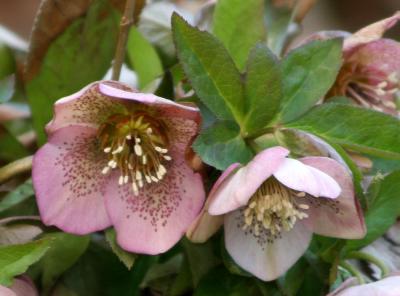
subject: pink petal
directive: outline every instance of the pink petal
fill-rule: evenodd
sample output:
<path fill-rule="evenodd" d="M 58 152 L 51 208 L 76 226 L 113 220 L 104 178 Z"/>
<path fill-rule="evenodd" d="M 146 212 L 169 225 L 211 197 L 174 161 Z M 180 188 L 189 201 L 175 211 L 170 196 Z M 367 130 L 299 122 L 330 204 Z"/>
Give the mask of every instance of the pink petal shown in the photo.
<path fill-rule="evenodd" d="M 210 202 L 209 213 L 212 215 L 219 215 L 227 213 L 247 204 L 248 201 L 266 179 L 270 177 L 281 164 L 289 153 L 289 151 L 282 147 L 278 146 L 264 150 L 256 155 L 247 165 L 241 168 L 233 175 L 220 182 L 218 188 L 215 189 L 213 200 Z"/>
<path fill-rule="evenodd" d="M 0 286 L 0 295 L 3 296 L 38 296 L 38 293 L 31 279 L 26 276 L 21 276 L 19 277 L 14 279 L 14 282 L 10 288 L 6 288 L 2 286 Z"/>
<path fill-rule="evenodd" d="M 225 245 L 228 252 L 236 263 L 244 269 L 260 279 L 266 281 L 270 281 L 276 279 L 288 270 L 303 254 L 307 249 L 313 233 L 301 223 L 296 223 L 293 229 L 288 232 L 282 232 L 281 238 L 275 239 L 272 243 L 262 242 L 251 233 L 246 234 L 238 225 L 238 221 L 241 217 L 241 211 L 235 211 L 225 215 Z"/>
<path fill-rule="evenodd" d="M 336 181 L 331 177 L 323 172 L 310 166 L 306 165 L 299 161 L 294 159 L 285 159 L 279 167 L 273 174 L 278 181 L 288 187 L 295 190 L 305 192 L 316 197 L 321 197 L 334 198 L 338 197 L 341 191 L 340 187 Z"/>
<path fill-rule="evenodd" d="M 80 125 L 96 127 L 111 115 L 125 109 L 120 100 L 112 99 L 99 92 L 99 86 L 100 82 L 93 82 L 78 92 L 63 98 L 57 101 L 54 106 L 54 115 L 53 119 L 46 127 L 47 133 L 51 133 L 60 128 L 70 125 Z M 131 88 L 121 83 L 113 81 L 104 81 L 103 83 L 113 84 L 116 87 L 133 90 Z"/>
<path fill-rule="evenodd" d="M 400 276 L 391 276 L 378 281 L 362 285 L 355 286 L 344 289 L 341 287 L 338 288 L 338 291 L 335 291 L 327 296 L 388 296 L 396 296 L 400 295 Z"/>
<path fill-rule="evenodd" d="M 236 172 L 236 170 L 240 165 L 238 162 L 229 166 L 221 175 L 212 188 L 204 206 L 199 214 L 191 225 L 186 233 L 186 237 L 193 242 L 200 243 L 207 241 L 214 233 L 216 233 L 222 224 L 224 219 L 222 215 L 220 216 L 213 216 L 208 213 L 209 205 L 211 201 L 215 198 L 215 192 L 219 187 L 222 182 L 228 177 Z"/>
<path fill-rule="evenodd" d="M 380 39 L 385 32 L 396 24 L 400 19 L 400 11 L 397 11 L 394 15 L 390 17 L 374 23 L 368 26 L 363 28 L 355 33 L 349 37 L 345 39 L 343 47 L 345 51 L 349 51 L 357 46 L 371 42 Z"/>
<path fill-rule="evenodd" d="M 48 142 L 34 155 L 32 176 L 41 218 L 46 225 L 54 225 L 67 232 L 78 234 L 84 234 L 103 229 L 110 226 L 110 221 L 106 212 L 103 199 L 104 193 L 102 189 L 106 177 L 101 172 L 107 161 L 95 142 L 96 129 L 80 126 L 70 126 L 56 130 L 50 137 Z"/>
<path fill-rule="evenodd" d="M 399 76 L 400 68 L 400 43 L 396 41 L 389 39 L 380 39 L 375 41 L 371 42 L 352 51 L 352 54 L 348 56 L 348 62 L 354 62 L 364 67 L 373 73 L 378 74 L 382 74 L 387 76 L 394 72 L 397 72 Z"/>
<path fill-rule="evenodd" d="M 341 194 L 335 201 L 320 199 L 317 202 L 318 206 L 312 202 L 310 203 L 311 207 L 307 212 L 310 218 L 303 220 L 314 232 L 321 235 L 350 239 L 361 238 L 365 236 L 366 230 L 364 220 L 358 201 L 355 197 L 354 188 L 351 176 L 346 168 L 330 158 L 320 157 L 307 157 L 301 159 L 302 162 L 324 172 L 336 180 L 342 190 Z"/>
<path fill-rule="evenodd" d="M 173 159 L 166 176 L 158 183 L 147 184 L 141 190 L 138 197 L 133 195 L 130 183 L 120 188 L 118 184 L 119 173 L 115 173 L 106 188 L 106 207 L 117 233 L 117 242 L 123 248 L 134 253 L 155 254 L 163 253 L 172 247 L 183 235 L 201 210 L 205 197 L 201 176 L 193 172 L 186 164 L 182 154 L 173 152 L 170 154 Z"/>
<path fill-rule="evenodd" d="M 194 120 L 194 119 L 198 118 L 198 108 L 188 106 L 176 103 L 170 100 L 165 99 L 152 94 L 149 94 L 133 92 L 114 87 L 108 84 L 100 83 L 99 88 L 100 92 L 105 95 L 110 97 L 117 98 L 128 101 L 132 101 L 141 103 L 155 107 L 160 110 L 164 113 L 174 117 L 179 117 L 186 118 Z"/>

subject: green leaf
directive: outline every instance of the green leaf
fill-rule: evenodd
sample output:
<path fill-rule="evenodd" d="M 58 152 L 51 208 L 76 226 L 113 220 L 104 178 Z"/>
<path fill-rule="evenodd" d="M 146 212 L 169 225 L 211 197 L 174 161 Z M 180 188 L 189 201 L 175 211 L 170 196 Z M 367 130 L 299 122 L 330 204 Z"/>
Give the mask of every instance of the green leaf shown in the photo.
<path fill-rule="evenodd" d="M 10 100 L 14 94 L 15 90 L 15 76 L 13 75 L 11 75 L 4 78 L 0 79 L 0 104 L 6 102 Z"/>
<path fill-rule="evenodd" d="M 246 114 L 244 124 L 245 130 L 249 133 L 256 132 L 261 128 L 265 127 L 275 116 L 279 108 L 282 97 L 282 82 L 280 65 L 277 59 L 271 51 L 265 45 L 259 44 L 252 50 L 247 66 L 247 73 L 245 83 L 246 107 Z"/>
<path fill-rule="evenodd" d="M 111 248 L 114 253 L 125 266 L 129 269 L 131 269 L 134 264 L 135 261 L 138 256 L 137 254 L 131 253 L 124 250 L 117 244 L 116 238 L 116 234 L 115 229 L 111 228 L 107 230 L 106 230 L 105 234 L 107 242 L 108 242 Z"/>
<path fill-rule="evenodd" d="M 78 236 L 60 232 L 58 233 L 52 233 L 45 236 L 51 239 L 50 249 L 48 251 L 40 261 L 42 268 L 42 276 L 41 280 L 44 291 L 49 291 L 49 290 L 60 276 L 73 265 L 86 250 L 89 244 L 90 238 L 89 236 Z"/>
<path fill-rule="evenodd" d="M 14 245 L 0 246 L 0 285 L 8 286 L 12 284 L 13 277 L 21 274 L 25 272 L 28 268 L 31 265 L 40 259 L 46 252 L 50 246 L 51 240 L 47 239 L 40 240 L 24 244 Z"/>
<path fill-rule="evenodd" d="M 30 179 L 25 182 L 17 187 L 11 192 L 7 194 L 1 199 L 0 204 L 0 212 L 2 212 L 24 201 L 28 198 L 34 195 L 34 192 L 31 179 Z"/>
<path fill-rule="evenodd" d="M 139 83 L 139 87 L 142 89 L 147 85 L 152 82 L 163 74 L 163 68 L 159 57 L 156 51 L 149 41 L 147 41 L 139 31 L 133 26 L 130 30 L 127 43 L 127 55 L 134 68 L 135 71 L 138 76 Z"/>
<path fill-rule="evenodd" d="M 0 125 L 0 159 L 5 159 L 3 160 L 11 161 L 16 160 L 25 156 L 29 155 L 29 153 L 25 147 L 1 124 Z"/>
<path fill-rule="evenodd" d="M 236 162 L 247 163 L 252 157 L 252 152 L 240 135 L 239 127 L 233 122 L 223 121 L 225 122 L 219 122 L 202 132 L 197 138 L 193 145 L 194 150 L 198 153 L 204 162 L 220 170 L 224 170 L 231 164 Z"/>
<path fill-rule="evenodd" d="M 396 118 L 383 113 L 367 109 L 346 104 L 323 104 L 315 107 L 303 117 L 286 125 L 286 127 L 290 127 L 312 133 L 330 142 L 342 145 L 343 147 L 377 156 L 396 159 L 400 159 L 400 121 Z"/>
<path fill-rule="evenodd" d="M 306 44 L 292 51 L 282 60 L 284 100 L 281 113 L 282 122 L 287 122 L 297 118 L 303 114 L 325 95 L 335 81 L 342 62 L 342 41 L 339 39 L 333 39 L 322 41 L 314 41 Z"/>
<path fill-rule="evenodd" d="M 365 220 L 367 228 L 367 234 L 362 240 L 351 240 L 347 241 L 346 248 L 348 250 L 358 249 L 371 243 L 382 235 L 395 223 L 397 218 L 400 214 L 400 201 L 399 197 L 400 187 L 400 171 L 396 171 L 387 176 L 381 181 L 376 180 L 369 188 L 369 192 L 374 197 L 371 202 L 368 210 L 365 216 Z"/>
<path fill-rule="evenodd" d="M 222 120 L 235 120 L 240 123 L 243 117 L 243 109 L 244 105 L 243 94 L 243 89 L 240 74 L 231 58 L 222 44 L 217 39 L 207 32 L 200 31 L 195 28 L 190 26 L 186 21 L 175 13 L 172 18 L 173 32 L 175 43 L 180 61 L 189 80 L 196 93 L 208 108 Z"/>
<path fill-rule="evenodd" d="M 75 19 L 71 24 L 62 34 L 57 37 L 49 47 L 45 56 L 38 75 L 31 80 L 27 82 L 26 89 L 31 105 L 34 124 L 38 137 L 39 141 L 42 145 L 45 141 L 44 126 L 52 118 L 53 108 L 53 103 L 57 100 L 65 96 L 72 94 L 91 82 L 101 79 L 105 74 L 111 63 L 117 38 L 118 30 L 118 14 L 109 1 L 105 0 L 95 0 L 88 10 L 82 17 Z"/>
<path fill-rule="evenodd" d="M 264 0 L 219 0 L 216 5 L 213 20 L 213 33 L 225 46 L 240 70 L 243 70 L 250 50 L 255 46 L 257 42 L 264 41 L 266 36 L 266 32 L 264 24 L 264 18 L 263 14 L 264 10 Z"/>

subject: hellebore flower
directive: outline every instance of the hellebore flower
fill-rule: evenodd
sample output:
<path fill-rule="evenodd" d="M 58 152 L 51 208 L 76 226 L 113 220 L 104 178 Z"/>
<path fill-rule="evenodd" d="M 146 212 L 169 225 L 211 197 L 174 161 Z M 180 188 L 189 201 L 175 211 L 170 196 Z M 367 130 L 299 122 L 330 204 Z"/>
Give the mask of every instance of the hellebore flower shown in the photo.
<path fill-rule="evenodd" d="M 378 296 L 396 296 L 400 295 L 400 275 L 393 275 L 378 281 L 366 284 L 360 285 L 356 285 L 357 281 L 355 278 L 349 278 L 339 286 L 336 290 L 326 296 Z"/>
<path fill-rule="evenodd" d="M 354 190 L 351 177 L 345 168 L 334 160 L 324 157 L 306 157 L 299 160 L 288 158 L 289 150 L 279 146 L 264 150 L 258 154 L 245 166 L 234 164 L 217 180 L 206 203 L 208 214 L 202 213 L 188 230 L 188 237 L 200 241 L 212 235 L 221 219 L 220 215 L 224 215 L 225 245 L 228 252 L 238 265 L 263 280 L 274 280 L 288 270 L 301 256 L 307 249 L 313 233 L 340 238 L 362 238 L 365 234 L 364 220 L 354 195 Z"/>
<path fill-rule="evenodd" d="M 0 295 L 3 296 L 38 296 L 38 293 L 34 285 L 34 284 L 30 278 L 26 276 L 22 276 L 15 278 L 13 283 L 11 287 L 5 287 L 0 285 Z"/>
<path fill-rule="evenodd" d="M 48 142 L 35 154 L 33 162 L 33 180 L 42 221 L 48 225 L 54 225 L 67 232 L 78 234 L 85 234 L 104 229 L 112 225 L 116 228 L 118 243 L 126 250 L 139 253 L 154 254 L 166 251 L 178 241 L 201 209 L 204 199 L 204 191 L 201 176 L 193 172 L 184 159 L 189 144 L 197 132 L 200 119 L 198 109 L 178 104 L 151 94 L 137 93 L 123 84 L 110 81 L 103 81 L 93 83 L 80 91 L 55 103 L 55 116 L 46 128 L 49 137 Z"/>
<path fill-rule="evenodd" d="M 400 19 L 400 11 L 393 16 L 372 24 L 364 28 L 353 34 L 339 31 L 328 31 L 316 33 L 308 38 L 308 40 L 323 39 L 338 37 L 344 37 L 343 52 L 343 64 L 337 77 L 336 81 L 327 96 L 327 98 L 334 96 L 346 96 L 352 100 L 356 104 L 394 115 L 399 115 L 398 108 L 396 104 L 396 96 L 399 92 L 400 84 L 400 43 L 394 40 L 382 38 L 383 33 L 396 24 Z"/>

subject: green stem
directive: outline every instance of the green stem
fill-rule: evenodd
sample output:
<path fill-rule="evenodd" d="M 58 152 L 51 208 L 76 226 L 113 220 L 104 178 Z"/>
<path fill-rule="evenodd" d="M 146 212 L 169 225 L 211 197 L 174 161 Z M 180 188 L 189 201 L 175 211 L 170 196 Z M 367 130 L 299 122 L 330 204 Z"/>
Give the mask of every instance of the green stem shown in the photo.
<path fill-rule="evenodd" d="M 348 263 L 344 261 L 341 261 L 340 263 L 340 267 L 341 266 L 347 270 L 354 276 L 356 277 L 360 285 L 365 283 L 365 281 L 362 275 L 355 267 Z"/>
<path fill-rule="evenodd" d="M 127 41 L 130 27 L 133 23 L 133 17 L 135 6 L 135 0 L 126 0 L 125 8 L 124 13 L 121 19 L 118 39 L 116 49 L 113 66 L 112 71 L 112 80 L 119 80 L 121 69 L 125 58 L 126 46 Z"/>
<path fill-rule="evenodd" d="M 385 263 L 384 263 L 376 257 L 366 253 L 359 251 L 353 251 L 348 254 L 347 254 L 346 258 L 351 259 L 357 259 L 367 261 L 375 265 L 381 270 L 382 274 L 382 278 L 388 276 L 390 272 L 389 268 L 387 267 Z"/>
<path fill-rule="evenodd" d="M 29 171 L 32 167 L 32 162 L 33 156 L 27 156 L 29 157 L 22 158 L 8 164 L 0 169 L 0 184 L 11 178 L 16 175 Z"/>

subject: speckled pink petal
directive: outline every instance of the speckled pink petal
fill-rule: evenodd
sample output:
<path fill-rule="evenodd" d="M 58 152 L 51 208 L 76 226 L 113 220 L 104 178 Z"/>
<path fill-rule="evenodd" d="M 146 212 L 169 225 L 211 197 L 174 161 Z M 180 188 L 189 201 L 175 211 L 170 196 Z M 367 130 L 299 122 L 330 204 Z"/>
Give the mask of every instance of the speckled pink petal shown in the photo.
<path fill-rule="evenodd" d="M 376 75 L 382 73 L 388 76 L 393 72 L 397 73 L 397 78 L 400 79 L 400 43 L 394 40 L 388 39 L 380 39 L 369 43 L 356 49 L 352 53 L 348 58 L 348 62 L 353 62 L 363 66 L 369 70 L 373 77 L 374 71 Z"/>
<path fill-rule="evenodd" d="M 355 197 L 354 188 L 351 176 L 346 168 L 330 158 L 320 157 L 307 157 L 300 160 L 306 164 L 322 171 L 329 175 L 337 181 L 342 190 L 340 196 L 335 200 L 323 199 L 319 199 L 315 201 L 309 200 L 310 209 L 306 212 L 310 215 L 308 219 L 303 220 L 317 234 L 334 237 L 349 239 L 361 238 L 365 236 L 366 230 L 364 220 L 358 201 Z"/>
<path fill-rule="evenodd" d="M 225 215 L 225 247 L 235 262 L 245 270 L 251 273 L 258 278 L 265 281 L 270 281 L 276 279 L 288 270 L 301 257 L 308 247 L 312 236 L 312 231 L 301 223 L 296 223 L 293 229 L 288 232 L 282 232 L 282 237 L 275 240 L 271 243 L 266 242 L 261 231 L 260 236 L 256 237 L 250 233 L 246 234 L 238 225 L 238 221 L 242 214 L 239 210 Z"/>
<path fill-rule="evenodd" d="M 117 233 L 118 244 L 127 251 L 146 254 L 157 254 L 165 252 L 178 242 L 201 210 L 205 197 L 201 176 L 193 172 L 186 164 L 182 154 L 171 152 L 173 160 L 164 179 L 158 183 L 145 184 L 144 188 L 139 192 L 139 196 L 134 196 L 130 184 L 123 186 L 118 186 L 119 173 L 114 173 L 106 188 L 106 207 Z"/>
<path fill-rule="evenodd" d="M 114 85 L 116 87 L 133 90 L 131 88 L 121 83 L 113 81 L 102 81 L 100 82 L 93 82 L 81 90 L 71 95 L 58 100 L 54 105 L 54 116 L 51 122 L 49 122 L 46 128 L 47 133 L 51 133 L 60 128 L 71 125 L 81 125 L 85 126 L 96 127 L 111 115 L 125 109 L 119 100 L 113 99 L 99 92 L 99 83 L 106 83 Z"/>
<path fill-rule="evenodd" d="M 273 174 L 276 179 L 287 187 L 297 191 L 305 192 L 315 197 L 337 198 L 341 191 L 340 187 L 336 181 L 331 177 L 323 172 L 310 166 L 308 166 L 297 160 L 286 158 L 283 162 Z"/>
<path fill-rule="evenodd" d="M 177 117 L 186 118 L 194 120 L 194 119 L 198 118 L 198 108 L 188 106 L 176 103 L 170 100 L 151 94 L 133 92 L 114 87 L 112 85 L 101 83 L 99 87 L 100 92 L 105 95 L 110 97 L 117 98 L 123 100 L 137 102 L 152 106 L 156 108 L 161 111 L 161 112 L 170 116 Z"/>
<path fill-rule="evenodd" d="M 228 177 L 236 172 L 236 169 L 240 168 L 240 163 L 236 163 L 229 166 L 221 175 L 213 186 L 211 190 L 204 206 L 199 214 L 191 225 L 186 233 L 187 238 L 193 242 L 202 243 L 208 240 L 213 234 L 217 232 L 222 225 L 224 220 L 223 215 L 217 216 L 213 216 L 208 213 L 209 204 L 215 197 L 215 192 L 219 187 L 222 182 Z"/>
<path fill-rule="evenodd" d="M 327 40 L 335 38 L 345 38 L 351 36 L 351 33 L 345 31 L 335 30 L 331 30 L 327 31 L 319 31 L 314 33 L 302 40 L 298 43 L 294 45 L 292 49 L 297 48 L 306 44 L 313 41 L 320 40 Z"/>
<path fill-rule="evenodd" d="M 340 286 L 337 291 L 333 292 L 326 296 L 396 296 L 400 295 L 400 276 L 390 276 L 378 281 L 366 284 L 349 287 L 344 289 Z"/>
<path fill-rule="evenodd" d="M 219 188 L 216 188 L 213 199 L 210 203 L 208 212 L 212 215 L 219 215 L 227 213 L 247 204 L 248 201 L 266 179 L 267 179 L 274 173 L 284 160 L 289 153 L 288 149 L 278 146 L 266 149 L 259 153 L 245 166 L 241 168 L 234 174 L 230 176 L 221 182 Z"/>
<path fill-rule="evenodd" d="M 11 289 L 4 286 L 0 285 L 0 295 L 3 296 L 18 296 L 15 292 L 11 290 Z"/>
<path fill-rule="evenodd" d="M 84 234 L 103 229 L 111 225 L 110 221 L 106 212 L 103 198 L 104 194 L 102 187 L 106 178 L 101 172 L 107 161 L 95 140 L 96 129 L 80 126 L 69 126 L 58 130 L 50 136 L 48 142 L 35 155 L 33 161 L 32 177 L 39 209 L 42 220 L 46 225 L 54 225 L 67 232 L 78 234 Z"/>
<path fill-rule="evenodd" d="M 386 31 L 395 25 L 400 19 L 400 11 L 397 11 L 394 15 L 390 17 L 374 23 L 366 27 L 365 27 L 353 34 L 349 37 L 345 39 L 343 47 L 346 52 L 360 45 L 364 44 L 380 39 Z"/>

